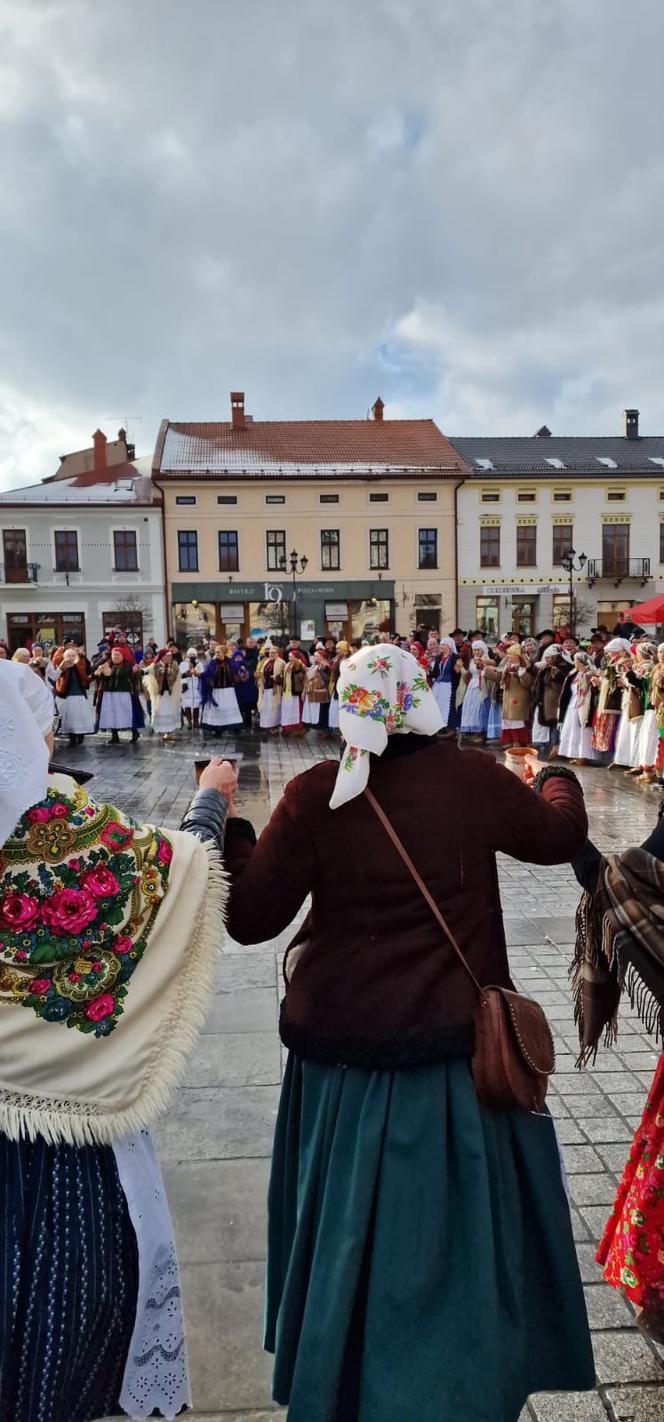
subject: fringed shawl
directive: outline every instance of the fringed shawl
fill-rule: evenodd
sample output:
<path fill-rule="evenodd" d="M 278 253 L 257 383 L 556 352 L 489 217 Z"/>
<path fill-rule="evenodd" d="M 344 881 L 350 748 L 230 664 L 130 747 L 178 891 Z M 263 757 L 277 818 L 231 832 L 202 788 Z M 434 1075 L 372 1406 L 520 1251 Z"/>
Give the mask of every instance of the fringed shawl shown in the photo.
<path fill-rule="evenodd" d="M 644 849 L 631 848 L 620 856 L 607 856 L 601 860 L 596 891 L 584 893 L 577 911 L 577 940 L 572 975 L 576 1021 L 579 1027 L 581 1049 L 578 1066 L 594 1060 L 603 1034 L 606 1046 L 616 1041 L 618 1029 L 617 1018 L 621 993 L 625 989 L 647 1031 L 662 1040 L 664 1025 L 664 864 Z"/>

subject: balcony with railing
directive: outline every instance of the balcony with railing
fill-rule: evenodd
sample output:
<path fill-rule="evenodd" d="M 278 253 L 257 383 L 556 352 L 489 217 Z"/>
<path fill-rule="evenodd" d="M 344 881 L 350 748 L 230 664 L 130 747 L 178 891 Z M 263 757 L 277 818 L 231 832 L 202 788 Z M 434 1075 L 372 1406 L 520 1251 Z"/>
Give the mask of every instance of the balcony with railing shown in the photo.
<path fill-rule="evenodd" d="M 589 587 L 599 580 L 611 580 L 616 586 L 625 581 L 639 581 L 643 587 L 652 578 L 650 558 L 624 558 L 616 556 L 588 560 L 586 571 Z"/>
<path fill-rule="evenodd" d="M 0 583 L 9 584 L 20 584 L 39 583 L 38 575 L 41 564 L 33 562 L 16 562 L 14 563 L 0 563 Z"/>

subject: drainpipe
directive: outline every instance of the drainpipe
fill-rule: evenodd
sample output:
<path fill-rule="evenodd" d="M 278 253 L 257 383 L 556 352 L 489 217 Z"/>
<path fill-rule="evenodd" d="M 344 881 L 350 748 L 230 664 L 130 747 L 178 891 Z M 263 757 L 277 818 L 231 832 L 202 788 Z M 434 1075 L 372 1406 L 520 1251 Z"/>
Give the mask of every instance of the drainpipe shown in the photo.
<path fill-rule="evenodd" d="M 163 595 L 166 635 L 164 639 L 164 645 L 168 638 L 174 636 L 169 609 L 168 590 L 168 575 L 166 551 L 164 508 L 164 495 L 163 488 L 153 476 L 152 483 L 159 491 L 161 496 L 160 507 L 160 521 L 162 552 L 163 576 Z"/>
<path fill-rule="evenodd" d="M 458 598 L 458 491 L 465 481 L 461 480 L 454 486 L 454 616 L 453 625 L 458 627 L 459 623 Z"/>

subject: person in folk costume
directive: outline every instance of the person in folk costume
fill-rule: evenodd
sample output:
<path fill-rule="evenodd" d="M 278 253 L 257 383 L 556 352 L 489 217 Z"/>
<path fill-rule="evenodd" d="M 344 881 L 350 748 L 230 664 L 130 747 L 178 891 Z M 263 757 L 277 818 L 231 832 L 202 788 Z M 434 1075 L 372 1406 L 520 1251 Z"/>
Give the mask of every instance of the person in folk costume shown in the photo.
<path fill-rule="evenodd" d="M 259 650 L 256 638 L 249 636 L 245 642 L 245 657 L 247 668 L 251 678 L 255 681 L 255 675 L 258 663 L 259 655 Z M 257 703 L 257 688 L 256 690 L 256 705 Z"/>
<path fill-rule="evenodd" d="M 180 729 L 181 719 L 181 693 L 182 685 L 180 668 L 170 648 L 163 648 L 147 672 L 147 685 L 150 702 L 151 722 L 153 733 L 161 735 L 164 743 L 172 741 L 174 737 L 174 732 Z"/>
<path fill-rule="evenodd" d="M 261 730 L 266 731 L 272 735 L 278 735 L 281 718 L 281 702 L 286 664 L 277 646 L 271 643 L 266 643 L 264 648 L 265 656 L 259 658 L 257 674 L 259 694 L 258 705 Z"/>
<path fill-rule="evenodd" d="M 548 748 L 548 760 L 555 759 L 559 752 L 562 718 L 561 703 L 567 681 L 574 675 L 574 662 L 554 643 L 546 647 L 542 653 L 536 672 L 533 690 L 533 701 L 534 711 L 532 727 L 532 743 L 543 748 Z"/>
<path fill-rule="evenodd" d="M 440 638 L 439 648 L 431 669 L 432 687 L 433 695 L 441 715 L 443 727 L 447 732 L 456 733 L 459 727 L 461 702 L 459 698 L 460 688 L 465 688 L 465 668 L 454 641 L 450 636 Z"/>
<path fill-rule="evenodd" d="M 654 765 L 656 778 L 661 781 L 664 775 L 664 643 L 658 645 L 657 662 L 653 670 L 650 686 L 650 704 L 655 716 L 655 724 L 657 732 L 657 740 Z"/>
<path fill-rule="evenodd" d="M 58 666 L 59 674 L 55 684 L 56 706 L 60 719 L 60 730 L 69 737 L 70 747 L 82 745 L 84 736 L 93 734 L 95 729 L 93 710 L 88 701 L 87 693 L 89 680 L 85 659 L 77 646 L 71 645 L 64 649 L 60 649 L 54 660 L 54 664 Z"/>
<path fill-rule="evenodd" d="M 206 729 L 211 729 L 216 738 L 226 731 L 239 731 L 243 723 L 236 690 L 236 674 L 231 659 L 227 643 L 220 641 L 215 644 L 214 655 L 208 663 L 201 677 L 202 704 L 201 725 Z"/>
<path fill-rule="evenodd" d="M 328 723 L 330 732 L 336 733 L 339 729 L 340 719 L 340 714 L 338 690 L 342 666 L 344 662 L 351 654 L 350 642 L 341 638 L 337 643 L 336 654 L 330 675 L 329 688 L 330 697 Z"/>
<path fill-rule="evenodd" d="M 623 772 L 628 776 L 646 780 L 650 778 L 641 757 L 642 751 L 645 747 L 644 736 L 645 717 L 650 703 L 650 684 L 657 657 L 657 645 L 645 638 L 634 645 L 632 653 L 632 664 L 626 674 L 631 693 L 627 708 L 629 736 L 628 742 L 621 722 L 618 734 L 615 759 L 623 763 L 622 758 L 628 750 L 630 758 L 629 767 Z"/>
<path fill-rule="evenodd" d="M 621 716 L 623 691 L 622 674 L 631 654 L 631 645 L 626 638 L 612 638 L 606 645 L 599 678 L 599 695 L 593 729 L 593 748 L 606 766 L 612 760 Z"/>
<path fill-rule="evenodd" d="M 598 697 L 598 676 L 592 659 L 587 653 L 580 651 L 574 656 L 572 673 L 565 683 L 560 703 L 561 731 L 558 756 L 576 763 L 591 764 L 597 762 L 598 756 L 593 747 L 593 728 Z"/>
<path fill-rule="evenodd" d="M 501 746 L 525 746 L 529 744 L 533 676 L 526 658 L 519 643 L 508 646 L 503 668 L 498 673 L 501 683 L 503 700 Z"/>
<path fill-rule="evenodd" d="M 609 768 L 614 769 L 622 768 L 627 774 L 636 764 L 639 737 L 644 709 L 642 695 L 642 688 L 635 674 L 636 662 L 636 647 L 631 647 L 630 652 L 620 667 L 619 680 L 622 690 L 619 722 L 612 763 Z"/>
<path fill-rule="evenodd" d="M 288 955 L 280 1031 L 289 1052 L 277 1121 L 271 1174 L 266 1303 L 266 1348 L 274 1354 L 273 1395 L 294 1422 L 388 1418 L 411 1422 L 515 1422 L 529 1391 L 593 1387 L 592 1352 L 554 1128 L 548 1115 L 479 1108 L 461 1025 L 470 1027 L 473 999 L 454 954 L 440 951 L 440 930 L 362 793 L 367 784 L 382 806 L 485 981 L 510 983 L 503 936 L 494 934 L 500 918 L 495 851 L 562 862 L 581 850 L 587 829 L 579 784 L 551 773 L 538 795 L 489 757 L 438 736 L 443 722 L 423 671 L 411 656 L 385 644 L 355 653 L 343 663 L 339 686 L 343 748 L 340 761 L 324 760 L 290 782 L 258 844 L 247 830 L 228 841 L 224 864 L 231 876 L 229 931 L 244 944 L 264 937 L 264 904 L 272 884 L 279 882 L 270 931 L 282 932 L 311 893 L 313 906 L 301 952 Z M 344 884 L 345 922 L 334 910 Z M 459 1308 L 458 1280 L 468 1285 Z"/>
<path fill-rule="evenodd" d="M 660 807 L 657 824 L 644 844 L 617 855 L 602 856 L 591 840 L 572 865 L 584 892 L 577 914 L 577 937 L 573 983 L 581 1048 L 580 1063 L 593 1062 L 602 1040 L 609 1046 L 617 1038 L 619 1003 L 625 990 L 644 1027 L 661 1045 L 664 1026 L 664 930 L 661 907 L 664 896 L 664 807 Z M 636 1324 L 650 1337 L 664 1344 L 664 1066 L 664 1054 L 661 1050 L 641 1121 L 636 1130 L 612 1210 L 596 1255 L 607 1282 L 632 1303 L 636 1310 Z"/>
<path fill-rule="evenodd" d="M 235 688 L 239 707 L 242 719 L 242 728 L 251 732 L 253 713 L 257 703 L 257 691 L 253 673 L 247 663 L 245 649 L 237 644 L 231 656 L 231 662 L 235 679 Z"/>
<path fill-rule="evenodd" d="M 0 1417 L 16 1422 L 85 1422 L 114 1416 L 175 1418 L 191 1402 L 177 1258 L 170 1216 L 150 1127 L 165 1110 L 184 1071 L 211 1002 L 227 893 L 221 853 L 236 780 L 232 767 L 216 762 L 207 767 L 179 832 L 137 823 L 116 806 L 96 804 L 70 775 L 48 773 L 53 704 L 45 684 L 27 669 L 5 665 L 0 670 L 0 921 L 2 928 L 0 955 L 0 1175 L 4 1229 L 0 1233 Z"/>
<path fill-rule="evenodd" d="M 409 647 L 410 652 L 415 658 L 420 666 L 428 673 L 430 669 L 430 660 L 423 645 L 417 638 L 411 640 Z"/>
<path fill-rule="evenodd" d="M 329 702 L 330 698 L 329 687 L 331 668 L 328 656 L 323 646 L 319 645 L 314 652 L 311 666 L 307 669 L 304 696 L 303 715 L 303 724 L 326 732 L 329 724 Z"/>
<path fill-rule="evenodd" d="M 129 648 L 116 642 L 111 650 L 109 659 L 98 667 L 95 676 L 97 691 L 97 729 L 111 731 L 111 744 L 118 743 L 120 730 L 131 730 L 133 743 L 139 739 L 139 731 L 145 724 L 143 709 L 140 702 L 141 677 Z"/>
<path fill-rule="evenodd" d="M 199 724 L 202 697 L 200 681 L 205 665 L 196 648 L 191 646 L 187 651 L 186 656 L 181 664 L 182 692 L 181 698 L 184 715 L 189 730 L 198 728 Z"/>
<path fill-rule="evenodd" d="M 306 666 L 302 653 L 298 648 L 291 646 L 288 651 L 284 673 L 280 713 L 281 730 L 286 734 L 300 735 L 304 733 L 302 718 L 303 696 L 306 678 Z"/>
<path fill-rule="evenodd" d="M 441 643 L 439 635 L 433 630 L 429 632 L 426 645 L 426 653 L 430 677 L 431 677 L 433 666 L 439 654 Z"/>
<path fill-rule="evenodd" d="M 54 660 L 57 653 L 64 652 L 64 647 L 55 645 L 51 648 L 45 672 L 45 681 L 55 698 L 55 686 L 59 673 L 59 669 Z"/>
<path fill-rule="evenodd" d="M 465 691 L 461 708 L 460 731 L 461 735 L 484 739 L 486 734 L 488 711 L 489 682 L 485 674 L 489 669 L 487 643 L 479 639 L 472 642 L 470 664 L 463 674 Z"/>
<path fill-rule="evenodd" d="M 486 678 L 488 693 L 488 704 L 486 734 L 486 742 L 499 743 L 502 735 L 502 686 L 499 676 L 491 675 Z M 507 647 L 505 643 L 498 643 L 494 651 L 489 651 L 487 665 L 490 671 L 494 672 L 500 665 L 506 653 Z"/>

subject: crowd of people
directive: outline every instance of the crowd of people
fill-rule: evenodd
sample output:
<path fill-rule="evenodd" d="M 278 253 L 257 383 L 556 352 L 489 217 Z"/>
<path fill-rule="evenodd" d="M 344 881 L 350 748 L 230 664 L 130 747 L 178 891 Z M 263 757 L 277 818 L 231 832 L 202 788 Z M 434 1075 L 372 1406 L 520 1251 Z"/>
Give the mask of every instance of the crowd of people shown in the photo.
<path fill-rule="evenodd" d="M 543 761 L 559 757 L 572 763 L 620 769 L 648 784 L 664 778 L 664 647 L 628 622 L 613 630 L 599 626 L 588 639 L 546 629 L 536 637 L 521 638 L 509 631 L 492 646 L 479 630 L 454 629 L 447 637 L 421 625 L 407 638 L 380 632 L 373 643 L 408 650 L 420 665 L 443 718 L 444 733 L 458 736 L 461 743 L 508 748 L 534 746 Z M 344 661 L 370 643 L 324 636 L 304 648 L 300 639 L 252 638 L 201 642 L 182 652 L 172 638 L 160 650 L 153 641 L 137 652 L 119 627 L 97 648 L 91 660 L 73 641 L 49 650 L 21 648 L 12 656 L 42 676 L 53 691 L 60 730 L 74 747 L 96 731 L 107 731 L 113 744 L 126 732 L 134 742 L 145 726 L 169 743 L 180 729 L 209 731 L 213 736 L 257 730 L 267 735 L 301 736 L 311 731 L 330 738 L 339 734 L 339 678 Z M 5 644 L 0 643 L 0 658 L 10 655 Z"/>

